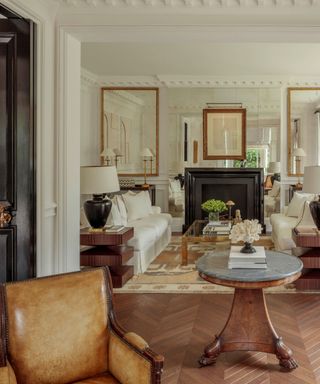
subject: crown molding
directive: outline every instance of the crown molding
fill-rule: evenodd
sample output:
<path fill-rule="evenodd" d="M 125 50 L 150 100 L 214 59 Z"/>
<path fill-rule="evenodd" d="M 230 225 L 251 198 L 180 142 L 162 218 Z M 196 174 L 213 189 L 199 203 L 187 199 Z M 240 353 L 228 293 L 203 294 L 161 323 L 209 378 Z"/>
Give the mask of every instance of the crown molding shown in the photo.
<path fill-rule="evenodd" d="M 83 68 L 81 68 L 81 75 L 82 85 L 89 86 L 96 86 L 100 87 L 99 77 L 95 74 Z"/>
<path fill-rule="evenodd" d="M 164 85 L 161 81 L 158 80 L 156 76 L 103 76 L 99 77 L 99 85 L 107 87 L 109 86 L 124 87 L 160 87 Z"/>
<path fill-rule="evenodd" d="M 233 87 L 252 88 L 256 88 L 260 87 L 267 88 L 296 87 L 320 87 L 320 77 L 314 77 L 310 78 L 306 77 L 294 77 L 272 76 L 184 76 L 166 75 L 144 76 L 98 76 L 91 74 L 91 79 L 95 76 L 95 83 L 100 86 L 133 87 L 153 87 L 182 88 L 191 87 L 195 88 L 218 87 L 229 88 Z M 88 78 L 88 71 L 84 71 Z"/>
<path fill-rule="evenodd" d="M 320 4 L 320 0 L 55 0 L 61 7 L 68 8 L 99 8 L 103 7 L 114 8 L 143 8 L 184 9 L 192 8 L 209 9 L 262 9 L 302 9 L 319 8 Z"/>

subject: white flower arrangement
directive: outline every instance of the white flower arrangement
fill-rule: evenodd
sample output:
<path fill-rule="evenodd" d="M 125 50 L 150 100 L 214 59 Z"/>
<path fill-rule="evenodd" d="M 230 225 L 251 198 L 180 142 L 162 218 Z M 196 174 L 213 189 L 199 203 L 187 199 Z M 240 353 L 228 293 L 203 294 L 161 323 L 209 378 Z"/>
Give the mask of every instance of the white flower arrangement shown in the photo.
<path fill-rule="evenodd" d="M 262 230 L 261 224 L 256 219 L 254 220 L 244 220 L 244 221 L 233 226 L 230 233 L 229 237 L 234 243 L 239 241 L 243 241 L 246 243 L 251 243 L 255 241 L 259 240 L 260 236 L 258 235 L 261 234 Z"/>

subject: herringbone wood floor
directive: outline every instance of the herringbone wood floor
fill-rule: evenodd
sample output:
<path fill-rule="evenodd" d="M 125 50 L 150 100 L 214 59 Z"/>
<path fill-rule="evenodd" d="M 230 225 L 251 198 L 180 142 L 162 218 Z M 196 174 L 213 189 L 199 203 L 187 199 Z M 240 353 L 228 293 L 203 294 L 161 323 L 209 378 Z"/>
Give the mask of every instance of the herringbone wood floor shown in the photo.
<path fill-rule="evenodd" d="M 208 294 L 204 295 L 192 294 L 117 294 L 115 298 L 115 307 L 119 322 L 128 330 L 136 332 L 145 338 L 155 351 L 165 356 L 165 366 L 162 384 L 207 384 L 211 383 L 222 384 L 320 384 L 320 295 L 309 294 L 279 294 L 267 295 L 267 302 L 271 319 L 278 334 L 283 337 L 284 341 L 293 351 L 299 367 L 290 373 L 282 371 L 275 356 L 263 353 L 236 352 L 221 354 L 215 366 L 198 368 L 197 360 L 201 354 L 204 348 L 221 329 L 225 322 L 231 305 L 232 296 L 225 294 Z"/>

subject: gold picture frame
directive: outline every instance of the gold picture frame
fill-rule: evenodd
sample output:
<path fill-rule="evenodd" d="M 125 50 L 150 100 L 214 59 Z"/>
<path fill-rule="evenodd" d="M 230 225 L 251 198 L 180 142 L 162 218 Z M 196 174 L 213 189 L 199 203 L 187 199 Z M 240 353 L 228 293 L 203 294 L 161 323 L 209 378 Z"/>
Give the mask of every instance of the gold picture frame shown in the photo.
<path fill-rule="evenodd" d="M 209 108 L 203 110 L 203 160 L 209 160 L 230 159 L 237 160 L 244 160 L 246 157 L 246 108 L 220 109 Z"/>

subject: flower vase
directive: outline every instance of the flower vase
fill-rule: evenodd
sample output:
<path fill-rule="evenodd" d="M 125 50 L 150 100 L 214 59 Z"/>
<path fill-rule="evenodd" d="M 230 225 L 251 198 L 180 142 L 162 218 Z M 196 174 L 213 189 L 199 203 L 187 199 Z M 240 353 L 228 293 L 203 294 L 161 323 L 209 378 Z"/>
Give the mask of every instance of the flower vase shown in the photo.
<path fill-rule="evenodd" d="M 215 221 L 219 221 L 219 212 L 209 212 L 209 220 L 210 222 Z"/>
<path fill-rule="evenodd" d="M 255 253 L 256 251 L 256 250 L 252 245 L 252 243 L 246 242 L 245 241 L 243 248 L 241 248 L 240 252 L 243 253 L 252 254 L 250 253 Z"/>

